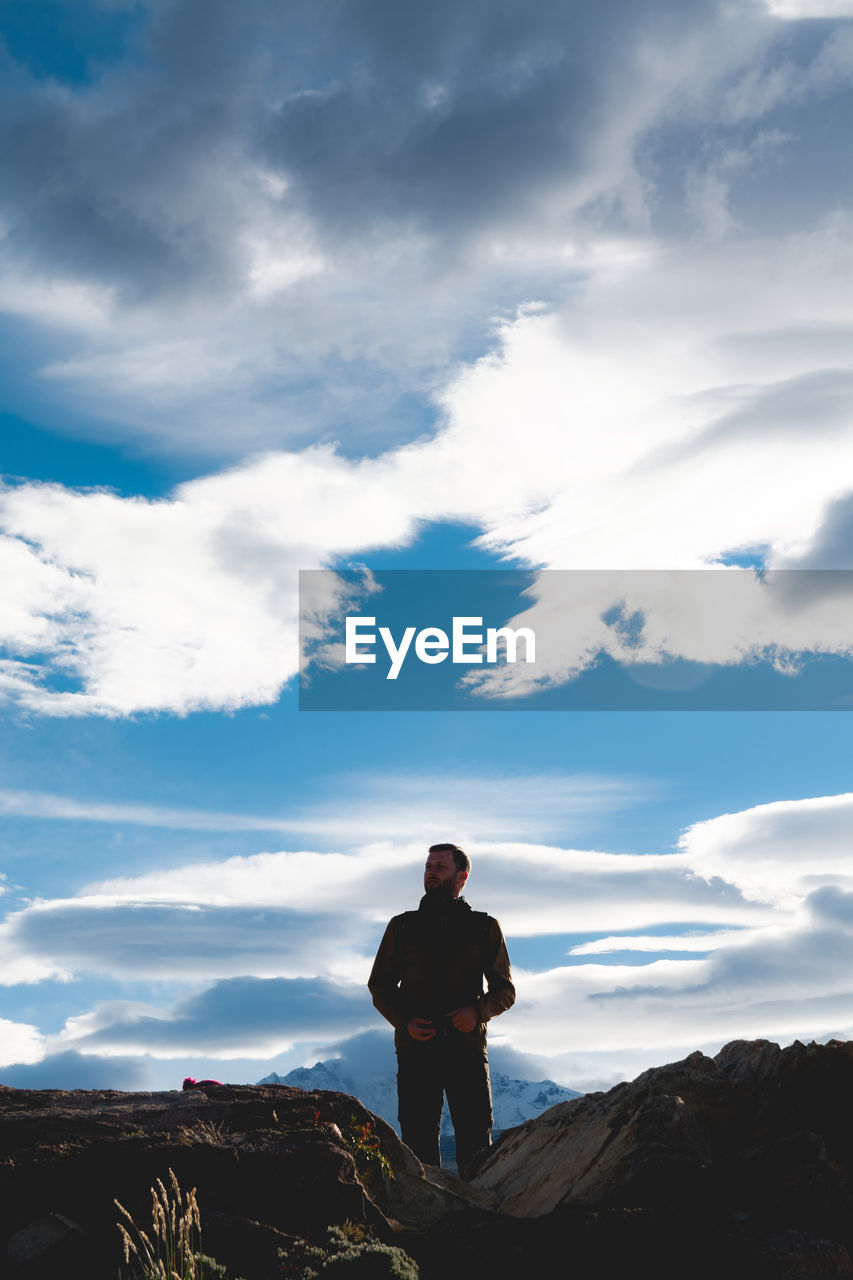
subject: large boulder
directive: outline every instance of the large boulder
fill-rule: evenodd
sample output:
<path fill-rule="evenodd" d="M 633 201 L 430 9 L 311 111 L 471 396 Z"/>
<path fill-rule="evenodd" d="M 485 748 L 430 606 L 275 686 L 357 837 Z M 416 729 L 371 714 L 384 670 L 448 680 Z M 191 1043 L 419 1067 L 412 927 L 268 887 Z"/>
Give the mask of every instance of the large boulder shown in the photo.
<path fill-rule="evenodd" d="M 713 1059 L 697 1052 L 682 1061 L 646 1071 L 634 1081 L 555 1106 L 544 1115 L 505 1133 L 479 1169 L 473 1185 L 492 1194 L 499 1212 L 525 1218 L 578 1219 L 578 1213 L 638 1213 L 644 1222 L 657 1222 L 659 1242 L 685 1240 L 683 1266 L 695 1274 L 703 1265 L 698 1244 L 688 1258 L 690 1237 L 742 1267 L 744 1274 L 808 1277 L 853 1276 L 849 1253 L 853 1248 L 853 1043 L 794 1044 L 783 1050 L 767 1041 L 729 1043 Z"/>
<path fill-rule="evenodd" d="M 222 1085 L 182 1092 L 132 1093 L 0 1089 L 0 1274 L 31 1278 L 75 1274 L 115 1276 L 120 1255 L 117 1198 L 138 1225 L 151 1232 L 151 1187 L 159 1177 L 169 1188 L 171 1169 L 184 1192 L 197 1187 L 202 1220 L 202 1246 L 234 1275 L 265 1280 L 282 1272 L 277 1253 L 295 1238 L 323 1239 L 327 1226 L 344 1223 L 390 1243 L 404 1230 L 419 1231 L 476 1201 L 460 1180 L 425 1169 L 387 1124 L 345 1093 L 307 1093 L 296 1088 Z"/>

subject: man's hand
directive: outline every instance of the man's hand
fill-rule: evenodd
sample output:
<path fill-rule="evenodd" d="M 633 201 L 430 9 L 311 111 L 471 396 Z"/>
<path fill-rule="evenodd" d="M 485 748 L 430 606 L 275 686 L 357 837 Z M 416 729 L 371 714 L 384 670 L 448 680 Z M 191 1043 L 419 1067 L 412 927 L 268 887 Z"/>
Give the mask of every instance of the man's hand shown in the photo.
<path fill-rule="evenodd" d="M 448 1014 L 449 1019 L 456 1030 L 464 1033 L 468 1033 L 474 1030 L 478 1022 L 478 1017 L 476 1008 L 469 1006 L 456 1009 Z"/>
<path fill-rule="evenodd" d="M 430 1020 L 418 1017 L 413 1017 L 407 1024 L 407 1031 L 410 1037 L 417 1041 L 423 1042 L 433 1039 L 436 1033 L 433 1024 Z"/>

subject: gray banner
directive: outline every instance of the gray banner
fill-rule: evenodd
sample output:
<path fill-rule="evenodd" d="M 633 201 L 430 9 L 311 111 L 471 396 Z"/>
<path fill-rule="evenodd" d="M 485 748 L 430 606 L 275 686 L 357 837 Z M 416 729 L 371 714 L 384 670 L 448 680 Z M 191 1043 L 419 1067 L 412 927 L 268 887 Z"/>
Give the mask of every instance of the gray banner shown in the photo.
<path fill-rule="evenodd" d="M 300 574 L 300 708 L 306 710 L 781 710 L 850 709 L 853 705 L 853 571 L 785 570 L 760 572 L 741 568 L 700 571 L 310 571 Z"/>

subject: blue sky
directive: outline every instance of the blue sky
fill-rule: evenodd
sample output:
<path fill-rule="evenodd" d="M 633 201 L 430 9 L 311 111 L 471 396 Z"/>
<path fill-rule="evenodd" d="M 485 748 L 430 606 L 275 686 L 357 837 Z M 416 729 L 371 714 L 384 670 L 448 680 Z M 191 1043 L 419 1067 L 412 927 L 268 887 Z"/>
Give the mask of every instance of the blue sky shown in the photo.
<path fill-rule="evenodd" d="M 247 1081 L 340 1051 L 380 1023 L 363 986 L 385 919 L 417 902 L 426 845 L 455 838 L 473 854 L 469 900 L 503 920 L 518 977 L 519 1003 L 491 1031 L 514 1068 L 587 1089 L 736 1037 L 848 1037 L 853 1026 L 850 717 L 841 711 L 308 712 L 297 709 L 297 582 L 299 569 L 524 569 L 538 585 L 537 610 L 554 607 L 541 570 L 853 569 L 849 121 L 853 8 L 846 0 L 624 0 L 569 6 L 547 0 L 408 6 L 368 0 L 332 4 L 166 0 L 36 4 L 0 0 L 3 194 L 0 198 L 0 408 L 3 442 L 0 500 L 0 885 L 0 1081 L 13 1084 L 173 1088 L 186 1073 Z M 688 609 L 689 655 L 709 638 Z M 548 673 L 557 687 L 575 677 L 559 662 Z M 844 628 L 825 649 L 850 657 Z M 729 638 L 712 655 L 737 666 Z M 777 627 L 769 642 L 806 646 Z"/>

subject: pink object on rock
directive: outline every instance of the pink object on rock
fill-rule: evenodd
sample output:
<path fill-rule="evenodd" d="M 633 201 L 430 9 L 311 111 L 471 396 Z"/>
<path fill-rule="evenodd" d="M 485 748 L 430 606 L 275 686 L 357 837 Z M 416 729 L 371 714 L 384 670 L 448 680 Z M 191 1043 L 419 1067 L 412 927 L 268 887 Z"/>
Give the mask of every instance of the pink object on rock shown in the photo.
<path fill-rule="evenodd" d="M 194 1088 L 204 1087 L 214 1085 L 222 1085 L 223 1082 L 212 1079 L 197 1080 L 192 1077 L 185 1077 L 182 1086 L 183 1090 L 188 1090 Z"/>

